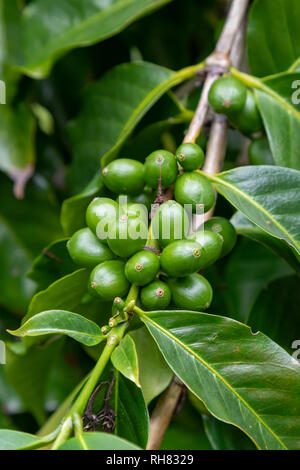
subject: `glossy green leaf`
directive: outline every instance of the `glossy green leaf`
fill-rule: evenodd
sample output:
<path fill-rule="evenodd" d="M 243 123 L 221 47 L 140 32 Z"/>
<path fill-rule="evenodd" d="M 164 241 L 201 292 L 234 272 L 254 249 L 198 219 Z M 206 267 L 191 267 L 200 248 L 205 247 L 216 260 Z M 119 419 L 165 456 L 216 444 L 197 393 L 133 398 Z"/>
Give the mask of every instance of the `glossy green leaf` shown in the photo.
<path fill-rule="evenodd" d="M 19 27 L 19 45 L 18 54 L 15 58 L 16 66 L 24 73 L 35 78 L 43 78 L 49 73 L 53 62 L 72 48 L 87 46 L 105 39 L 119 32 L 135 20 L 156 8 L 165 4 L 171 0 L 115 0 L 101 1 L 85 0 L 84 4 L 79 0 L 62 0 L 58 3 L 47 0 L 38 0 L 25 7 Z"/>
<path fill-rule="evenodd" d="M 34 142 L 35 132 L 35 119 L 27 106 L 24 104 L 15 109 L 12 108 L 8 105 L 1 106 L 0 121 L 0 148 L 1 154 L 0 165 L 0 169 L 6 173 L 14 182 L 14 193 L 17 198 L 22 199 L 24 195 L 25 186 L 28 180 L 32 175 L 34 170 L 35 154 Z"/>
<path fill-rule="evenodd" d="M 252 73 L 258 76 L 264 76 L 274 74 L 288 69 L 300 57 L 300 37 L 299 24 L 300 6 L 298 0 L 256 0 L 251 7 L 248 25 L 247 38 L 248 54 L 249 66 Z"/>
<path fill-rule="evenodd" d="M 57 280 L 69 274 L 78 269 L 78 265 L 75 265 L 68 252 L 66 244 L 69 238 L 65 238 L 51 243 L 51 244 L 44 248 L 40 255 L 34 260 L 30 270 L 27 274 L 28 277 L 36 282 L 38 286 L 38 290 L 44 289 Z"/>
<path fill-rule="evenodd" d="M 137 354 L 134 341 L 128 334 L 122 340 L 118 346 L 112 353 L 111 360 L 115 368 L 130 380 L 134 382 L 140 388 L 139 375 L 139 367 Z"/>
<path fill-rule="evenodd" d="M 254 224 L 242 214 L 240 212 L 236 212 L 231 219 L 231 222 L 234 226 L 238 234 L 244 236 L 261 244 L 272 251 L 278 256 L 284 260 L 300 275 L 300 265 L 296 257 L 293 252 L 290 248 L 284 241 L 269 235 L 269 234 Z"/>
<path fill-rule="evenodd" d="M 74 158 L 69 177 L 74 189 L 82 189 L 91 179 L 98 170 L 100 158 L 103 166 L 113 159 L 126 139 L 144 115 L 151 107 L 164 93 L 177 84 L 194 75 L 197 67 L 190 67 L 177 72 L 146 62 L 139 62 L 135 63 L 122 64 L 109 71 L 97 82 L 90 85 L 85 96 L 84 106 L 79 116 L 69 124 L 69 135 Z"/>
<path fill-rule="evenodd" d="M 69 440 L 58 449 L 61 450 L 123 450 L 141 450 L 141 448 L 132 443 L 121 438 L 107 433 L 99 432 L 85 432 L 80 439 L 75 437 Z M 113 459 L 112 457 L 107 457 L 107 463 L 110 464 L 109 459 Z M 113 460 L 111 462 L 113 465 Z"/>
<path fill-rule="evenodd" d="M 141 386 L 145 401 L 148 404 L 165 390 L 169 384 L 173 376 L 173 373 L 166 363 L 161 353 L 152 337 L 149 333 L 147 329 L 144 327 L 131 332 L 130 335 L 134 341 L 137 353 L 139 368 L 139 377 Z"/>
<path fill-rule="evenodd" d="M 215 175 L 209 175 L 207 176 L 215 185 L 217 189 L 226 199 L 249 219 L 261 228 L 273 236 L 282 239 L 300 253 L 300 220 L 299 216 L 300 204 L 300 172 L 291 169 L 273 166 L 245 166 Z"/>
<path fill-rule="evenodd" d="M 212 414 L 222 421 L 233 424 L 247 433 L 260 449 L 300 449 L 300 422 L 299 418 L 300 402 L 300 364 L 275 343 L 261 333 L 253 334 L 248 326 L 228 318 L 201 313 L 184 311 L 161 311 L 141 314 L 142 318 L 161 350 L 168 364 L 189 389 L 201 399 Z"/>
<path fill-rule="evenodd" d="M 254 302 L 261 291 L 272 281 L 278 278 L 284 277 L 293 273 L 292 269 L 282 260 L 263 246 L 249 239 L 241 239 L 225 265 L 224 276 L 224 282 L 227 287 L 224 292 L 226 296 L 228 312 L 230 317 L 240 321 L 245 322 Z"/>
<path fill-rule="evenodd" d="M 287 350 L 291 355 L 293 352 L 292 346 L 295 341 L 300 339 L 299 335 L 300 327 L 299 305 L 300 299 L 299 278 L 290 276 L 272 282 L 260 293 L 250 312 L 247 322 L 254 331 L 261 331 L 267 335 Z"/>
<path fill-rule="evenodd" d="M 86 210 L 89 203 L 94 197 L 101 195 L 104 191 L 104 185 L 102 179 L 102 175 L 99 170 L 94 177 L 88 185 L 78 194 L 70 198 L 64 200 L 62 205 L 61 216 L 61 224 L 63 228 L 65 235 L 71 236 L 74 232 L 86 225 L 85 218 Z"/>
<path fill-rule="evenodd" d="M 74 311 L 81 302 L 83 296 L 87 291 L 87 286 L 90 273 L 85 269 L 80 269 L 56 281 L 46 289 L 36 294 L 32 299 L 26 315 L 23 320 L 24 322 L 38 313 L 52 309 Z"/>
<path fill-rule="evenodd" d="M 299 94 L 300 72 L 281 74 L 263 80 L 261 89 L 256 89 L 256 94 L 259 108 L 261 113 L 273 156 L 276 164 L 279 165 L 300 170 L 300 113 Z"/>
<path fill-rule="evenodd" d="M 0 429 L 0 450 L 16 450 L 33 449 L 41 446 L 48 442 L 48 440 L 31 434 L 22 432 L 5 429 Z"/>
<path fill-rule="evenodd" d="M 11 334 L 21 337 L 30 336 L 38 336 L 52 334 L 61 334 L 66 335 L 87 346 L 93 346 L 101 342 L 105 338 L 97 324 L 79 315 L 72 312 L 59 310 L 51 310 L 37 314 L 24 323 L 20 328 L 14 331 L 10 331 Z"/>

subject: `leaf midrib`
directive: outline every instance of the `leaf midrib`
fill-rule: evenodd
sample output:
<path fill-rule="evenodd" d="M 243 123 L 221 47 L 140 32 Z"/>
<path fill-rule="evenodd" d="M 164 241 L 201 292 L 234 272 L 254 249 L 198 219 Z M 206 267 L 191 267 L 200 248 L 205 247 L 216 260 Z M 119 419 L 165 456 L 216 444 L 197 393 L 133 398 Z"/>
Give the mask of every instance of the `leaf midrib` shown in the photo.
<path fill-rule="evenodd" d="M 153 321 L 148 316 L 144 315 L 145 316 L 141 317 L 144 322 L 148 321 L 150 323 L 156 328 L 160 330 L 164 334 L 174 341 L 193 356 L 195 358 L 199 360 L 212 374 L 216 375 L 219 379 L 244 405 L 270 433 L 279 443 L 284 449 L 288 449 L 285 445 L 280 439 L 255 411 L 232 387 L 219 373 L 219 372 L 214 369 L 202 358 L 198 355 L 184 343 L 174 336 L 167 330 L 166 330 L 158 324 Z M 258 448 L 259 446 L 255 441 Z"/>
<path fill-rule="evenodd" d="M 40 54 L 42 55 L 41 51 L 50 49 L 53 44 L 55 45 L 60 39 L 62 41 L 70 35 L 77 34 L 86 28 L 90 24 L 96 23 L 101 19 L 105 19 L 105 17 L 116 14 L 120 10 L 132 3 L 136 3 L 136 0 L 124 0 L 117 3 L 107 9 L 101 11 L 90 17 L 86 19 L 67 31 L 48 42 L 46 47 L 40 49 Z M 119 26 L 112 29 L 111 33 L 107 33 L 101 37 L 101 41 L 124 28 L 137 19 L 143 14 L 171 0 L 162 0 L 154 5 L 150 5 L 146 8 L 135 15 L 125 22 L 123 26 Z M 50 60 L 55 52 L 53 49 L 50 55 L 44 62 L 41 61 L 41 58 L 38 62 L 25 65 L 24 64 L 20 67 L 30 68 L 38 67 L 41 63 L 46 63 Z M 71 44 L 62 46 L 57 49 L 59 50 L 68 48 L 78 43 L 78 39 Z M 90 45 L 98 41 L 97 39 L 93 39 L 89 40 L 85 40 L 82 44 Z"/>
<path fill-rule="evenodd" d="M 23 336 L 36 336 L 36 335 L 32 333 L 39 333 L 37 334 L 46 333 L 53 333 L 64 334 L 68 335 L 69 334 L 73 334 L 79 336 L 84 336 L 96 339 L 102 339 L 102 335 L 98 335 L 81 332 L 77 330 L 72 330 L 53 328 L 48 328 L 44 327 L 46 328 L 39 328 L 41 329 L 33 328 L 25 331 L 21 329 L 18 333 L 18 335 Z"/>
<path fill-rule="evenodd" d="M 280 223 L 265 209 L 256 201 L 253 199 L 246 193 L 240 190 L 240 189 L 215 175 L 205 174 L 205 176 L 212 181 L 219 184 L 223 184 L 225 186 L 230 188 L 234 192 L 235 192 L 245 199 L 254 206 L 258 209 L 270 219 L 271 219 L 276 226 L 287 236 L 289 240 L 293 242 L 298 252 L 300 253 L 300 246 L 298 246 L 298 243 Z M 254 224 L 256 222 L 248 216 L 246 217 L 252 220 Z M 280 239 L 279 235 L 274 237 Z M 204 173 L 198 170 L 200 173 Z M 266 229 L 263 230 L 267 231 Z"/>

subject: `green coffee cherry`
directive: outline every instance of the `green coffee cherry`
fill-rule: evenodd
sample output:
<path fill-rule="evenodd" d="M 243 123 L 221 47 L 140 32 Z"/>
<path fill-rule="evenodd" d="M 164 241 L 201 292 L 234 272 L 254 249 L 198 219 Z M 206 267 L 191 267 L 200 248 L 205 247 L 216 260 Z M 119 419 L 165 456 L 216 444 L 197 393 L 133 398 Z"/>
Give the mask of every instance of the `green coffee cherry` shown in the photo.
<path fill-rule="evenodd" d="M 98 224 L 102 222 L 103 228 L 108 220 L 115 220 L 118 215 L 118 204 L 113 200 L 109 198 L 101 197 L 97 197 L 92 200 L 87 209 L 86 214 L 86 221 L 88 226 L 94 234 L 96 234 Z M 101 241 L 106 242 L 106 238 Z"/>
<path fill-rule="evenodd" d="M 114 228 L 109 235 L 108 240 L 108 246 L 115 254 L 123 258 L 126 258 L 143 249 L 146 243 L 148 234 L 147 226 L 145 222 L 144 218 L 132 217 L 122 214 L 115 223 Z"/>
<path fill-rule="evenodd" d="M 182 206 L 175 201 L 169 200 L 159 206 L 155 213 L 151 223 L 153 238 L 157 239 L 162 247 L 166 246 L 174 241 L 182 239 L 187 235 L 189 228 L 189 219 L 188 215 Z"/>
<path fill-rule="evenodd" d="M 212 288 L 209 282 L 202 276 L 197 273 L 195 273 L 183 278 L 169 280 L 169 285 L 171 289 L 173 302 L 177 308 L 186 310 L 201 311 L 207 309 L 210 305 L 212 300 L 213 294 Z"/>
<path fill-rule="evenodd" d="M 143 307 L 147 310 L 159 310 L 167 308 L 171 301 L 171 292 L 169 286 L 165 283 L 159 280 L 153 282 L 146 286 L 141 290 L 141 302 Z"/>
<path fill-rule="evenodd" d="M 230 221 L 225 218 L 221 217 L 213 217 L 205 223 L 204 226 L 205 230 L 210 230 L 220 235 L 223 239 L 223 245 L 222 249 L 221 256 L 222 257 L 228 254 L 232 250 L 235 245 L 237 239 L 237 235 L 234 226 L 230 222 Z"/>
<path fill-rule="evenodd" d="M 200 244 L 204 251 L 203 256 L 204 259 L 202 268 L 205 268 L 213 264 L 220 258 L 222 250 L 223 244 L 223 238 L 217 233 L 207 230 L 200 230 L 193 233 L 188 237 L 189 240 L 193 240 Z"/>
<path fill-rule="evenodd" d="M 113 259 L 115 256 L 112 252 L 108 247 L 108 246 L 100 242 L 99 240 L 89 228 L 84 228 L 76 231 L 67 244 L 68 250 L 71 257 L 75 263 L 81 266 L 92 267 L 104 261 Z"/>
<path fill-rule="evenodd" d="M 102 172 L 105 186 L 113 192 L 118 194 L 122 194 L 136 195 L 142 192 L 144 185 L 143 174 L 144 168 L 142 163 L 138 161 L 124 158 L 115 160 L 107 165 Z"/>
<path fill-rule="evenodd" d="M 253 165 L 274 165 L 274 160 L 270 148 L 268 140 L 265 136 L 259 138 L 252 141 L 250 145 L 248 150 L 248 154 L 249 162 Z"/>
<path fill-rule="evenodd" d="M 162 271 L 170 277 L 181 277 L 198 271 L 202 268 L 205 257 L 202 247 L 195 241 L 189 240 L 182 240 L 169 244 L 163 251 L 160 259 Z"/>
<path fill-rule="evenodd" d="M 133 255 L 127 262 L 125 268 L 125 274 L 127 278 L 132 284 L 136 284 L 138 286 L 143 286 L 150 283 L 156 276 L 158 272 L 160 267 L 160 263 L 159 258 L 154 252 L 143 250 Z"/>
<path fill-rule="evenodd" d="M 262 120 L 257 106 L 253 92 L 247 89 L 247 93 L 245 103 L 242 109 L 236 113 L 230 114 L 230 122 L 241 132 L 246 135 L 250 135 L 261 130 L 263 126 Z"/>
<path fill-rule="evenodd" d="M 118 260 L 114 260 L 110 261 L 107 261 L 95 267 L 91 274 L 90 279 L 90 284 L 91 288 L 95 290 L 99 296 L 105 300 L 109 301 L 113 299 L 118 296 L 122 296 L 126 295 L 129 289 L 130 285 L 125 275 L 125 262 Z"/>
<path fill-rule="evenodd" d="M 175 182 L 178 172 L 177 162 L 175 156 L 171 152 L 164 150 L 159 150 L 153 152 L 146 158 L 144 166 L 144 179 L 147 185 L 153 188 L 157 188 L 158 186 L 160 175 L 161 177 L 161 184 L 163 188 L 169 186 Z"/>
<path fill-rule="evenodd" d="M 246 86 L 242 82 L 237 79 L 233 77 L 221 77 L 214 82 L 210 89 L 208 97 L 209 102 L 212 108 L 218 113 L 228 115 L 240 111 L 243 107 L 245 103 L 246 99 L 247 91 Z"/>
<path fill-rule="evenodd" d="M 176 151 L 176 156 L 177 160 L 183 169 L 187 171 L 191 171 L 195 170 L 199 168 L 203 165 L 204 159 L 204 153 L 202 149 L 197 144 L 193 143 L 183 143 Z"/>
<path fill-rule="evenodd" d="M 176 201 L 183 205 L 186 204 L 191 204 L 193 212 L 200 211 L 203 207 L 203 211 L 206 212 L 212 208 L 214 204 L 215 200 L 215 193 L 212 185 L 208 179 L 204 176 L 196 172 L 189 172 L 185 173 L 178 178 L 175 184 L 174 194 Z"/>

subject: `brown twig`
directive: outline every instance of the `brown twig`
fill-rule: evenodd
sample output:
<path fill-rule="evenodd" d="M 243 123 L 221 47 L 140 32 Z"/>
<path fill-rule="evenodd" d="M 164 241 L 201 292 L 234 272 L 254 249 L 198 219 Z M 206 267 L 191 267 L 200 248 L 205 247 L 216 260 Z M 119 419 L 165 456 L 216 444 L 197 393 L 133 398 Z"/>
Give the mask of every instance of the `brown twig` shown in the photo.
<path fill-rule="evenodd" d="M 243 49 L 244 27 L 240 28 L 247 10 L 249 0 L 233 0 L 224 27 L 213 54 L 207 60 L 207 75 L 199 102 L 193 119 L 183 142 L 195 142 L 200 133 L 205 121 L 209 107 L 208 100 L 208 94 L 210 87 L 219 75 L 223 73 L 228 69 L 230 64 L 229 55 L 232 63 L 239 64 L 242 56 Z M 182 392 L 183 383 L 176 376 L 158 401 L 151 416 L 149 436 L 147 447 L 148 450 L 154 450 L 159 449 L 166 431 L 174 414 Z M 223 160 L 226 146 L 227 132 L 227 124 L 226 119 L 215 115 L 212 125 L 204 167 L 204 171 L 216 173 L 220 170 Z"/>
<path fill-rule="evenodd" d="M 177 377 L 174 377 L 170 385 L 166 390 L 161 396 L 157 403 L 151 416 L 149 437 L 147 446 L 147 450 L 156 450 L 160 448 L 162 440 L 176 409 L 179 400 L 182 393 L 182 389 L 183 385 Z"/>
<path fill-rule="evenodd" d="M 195 142 L 197 139 L 204 124 L 209 107 L 208 100 L 208 93 L 213 82 L 229 68 L 230 62 L 229 56 L 246 12 L 249 0 L 233 0 L 223 29 L 214 51 L 208 58 L 206 61 L 207 76 L 203 86 L 203 90 L 194 116 L 184 140 L 184 142 Z"/>

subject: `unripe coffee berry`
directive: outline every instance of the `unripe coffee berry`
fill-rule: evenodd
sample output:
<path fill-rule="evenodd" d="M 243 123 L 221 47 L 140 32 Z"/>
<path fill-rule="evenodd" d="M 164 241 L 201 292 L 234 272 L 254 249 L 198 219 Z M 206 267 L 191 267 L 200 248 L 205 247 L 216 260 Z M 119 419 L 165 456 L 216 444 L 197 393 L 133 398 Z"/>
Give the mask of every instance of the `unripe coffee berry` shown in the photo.
<path fill-rule="evenodd" d="M 129 289 L 130 285 L 125 275 L 125 263 L 120 260 L 113 260 L 111 261 L 107 261 L 95 267 L 91 274 L 90 279 L 90 284 L 91 288 L 95 290 L 100 297 L 108 301 L 113 300 L 117 296 L 122 296 L 126 295 Z"/>
<path fill-rule="evenodd" d="M 132 284 L 136 284 L 138 286 L 143 286 L 151 282 L 156 276 L 158 272 L 160 267 L 160 263 L 159 258 L 154 252 L 143 250 L 133 255 L 127 262 L 125 268 L 125 274 L 127 278 Z"/>
<path fill-rule="evenodd" d="M 212 85 L 209 92 L 208 99 L 210 104 L 214 110 L 218 113 L 228 115 L 235 113 L 240 110 L 241 110 L 245 103 L 247 91 L 246 86 L 239 80 L 234 77 L 229 76 L 227 77 L 222 77 L 216 80 Z"/>
<path fill-rule="evenodd" d="M 169 285 L 171 289 L 173 302 L 177 307 L 185 310 L 202 311 L 206 309 L 210 306 L 212 300 L 213 294 L 212 288 L 208 281 L 202 276 L 197 273 L 195 273 L 183 278 L 169 280 Z"/>
<path fill-rule="evenodd" d="M 167 308 L 171 301 L 171 292 L 169 286 L 165 283 L 159 280 L 151 283 L 144 287 L 141 291 L 141 302 L 143 307 L 148 310 L 159 310 Z"/>
<path fill-rule="evenodd" d="M 227 218 L 220 217 L 213 217 L 207 221 L 204 225 L 205 230 L 210 230 L 220 235 L 223 239 L 223 245 L 221 255 L 222 257 L 228 254 L 232 250 L 235 245 L 237 239 L 237 235 L 234 227 Z"/>
<path fill-rule="evenodd" d="M 110 163 L 104 168 L 102 172 L 105 186 L 113 192 L 119 194 L 125 194 L 136 195 L 142 192 L 144 186 L 143 173 L 144 168 L 142 163 L 138 161 L 130 159 L 123 158 L 115 160 Z"/>
<path fill-rule="evenodd" d="M 204 153 L 202 149 L 197 144 L 193 143 L 183 143 L 176 151 L 176 156 L 177 160 L 183 169 L 187 171 L 191 171 L 195 170 L 199 168 L 203 165 L 204 159 Z"/>
<path fill-rule="evenodd" d="M 199 271 L 203 267 L 204 259 L 203 257 L 204 253 L 202 248 L 196 241 L 188 240 L 183 240 L 174 242 L 168 245 L 163 251 L 160 259 L 162 271 L 170 277 L 181 277 Z"/>
<path fill-rule="evenodd" d="M 188 204 L 193 206 L 192 207 L 193 212 L 201 213 L 201 212 L 205 213 L 213 207 L 215 200 L 215 194 L 213 186 L 207 178 L 197 172 L 187 172 L 182 175 L 178 178 L 176 182 L 174 191 L 175 199 L 182 205 Z"/>
<path fill-rule="evenodd" d="M 95 235 L 97 232 L 97 227 L 99 223 L 103 222 L 104 227 L 109 220 L 115 220 L 118 215 L 118 204 L 113 200 L 109 198 L 101 197 L 97 197 L 92 200 L 87 209 L 86 214 L 86 222 L 88 226 L 92 231 Z M 106 242 L 106 238 L 101 241 Z"/>
<path fill-rule="evenodd" d="M 161 177 L 161 184 L 163 188 L 168 186 L 174 183 L 176 179 L 178 172 L 177 162 L 175 156 L 171 152 L 164 150 L 158 150 L 153 152 L 146 158 L 144 166 L 144 179 L 146 184 L 153 188 L 157 188 L 159 183 Z"/>
<path fill-rule="evenodd" d="M 148 231 L 144 218 L 132 217 L 122 214 L 115 223 L 114 229 L 113 227 L 108 238 L 108 246 L 115 254 L 123 258 L 132 256 L 135 253 L 143 249 L 147 241 Z"/>
<path fill-rule="evenodd" d="M 92 267 L 107 260 L 115 258 L 114 254 L 107 245 L 103 244 L 89 228 L 84 228 L 75 232 L 67 244 L 68 251 L 71 257 L 75 263 L 81 266 Z"/>
<path fill-rule="evenodd" d="M 177 201 L 169 200 L 159 206 L 154 215 L 151 226 L 152 230 L 153 238 L 157 239 L 162 247 L 166 246 L 174 241 L 185 238 L 189 229 L 189 218 L 187 213 L 184 209 Z"/>
<path fill-rule="evenodd" d="M 222 236 L 217 233 L 207 230 L 202 229 L 195 232 L 190 235 L 187 239 L 193 240 L 200 244 L 203 249 L 203 264 L 202 268 L 205 268 L 216 262 L 219 257 L 221 256 L 223 244 L 223 240 Z"/>

